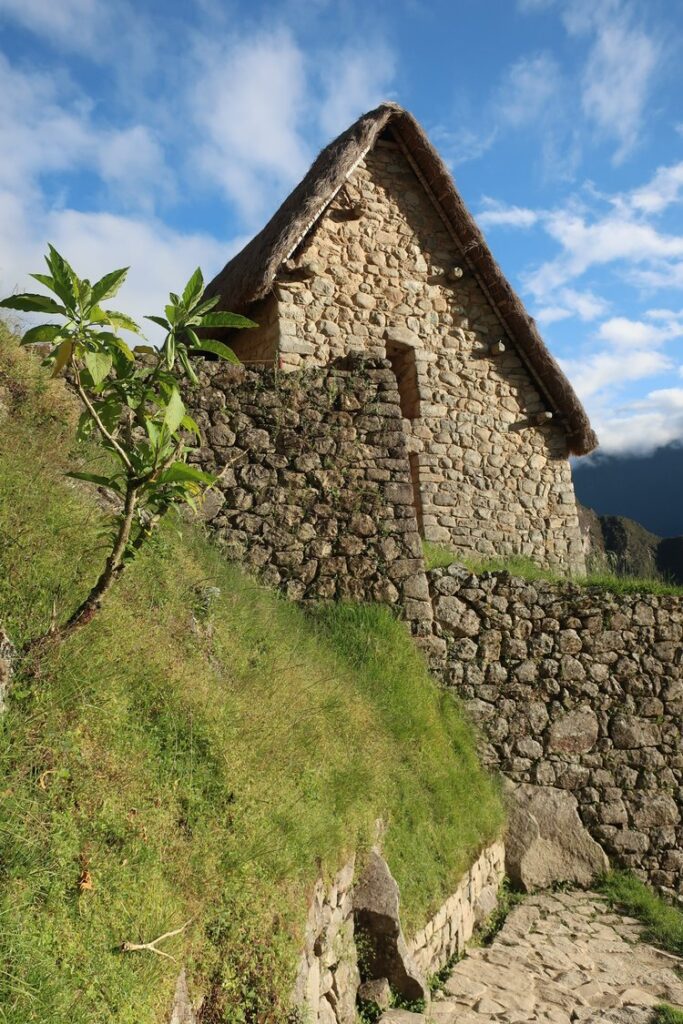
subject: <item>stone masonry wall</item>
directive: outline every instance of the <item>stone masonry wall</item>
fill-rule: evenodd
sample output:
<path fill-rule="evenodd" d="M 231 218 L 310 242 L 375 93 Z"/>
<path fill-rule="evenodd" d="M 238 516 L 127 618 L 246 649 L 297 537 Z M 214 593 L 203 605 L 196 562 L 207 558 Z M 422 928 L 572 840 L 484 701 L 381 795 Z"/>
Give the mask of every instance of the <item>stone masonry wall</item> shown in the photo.
<path fill-rule="evenodd" d="M 356 999 L 361 980 L 354 914 L 354 886 L 360 881 L 355 875 L 355 857 L 352 857 L 334 877 L 328 886 L 321 880 L 317 881 L 309 906 L 303 944 L 293 996 L 294 1005 L 301 1009 L 307 1024 L 356 1024 Z M 442 968 L 455 953 L 461 953 L 472 937 L 476 927 L 484 923 L 496 908 L 498 890 L 504 876 L 505 851 L 502 842 L 496 842 L 483 850 L 451 895 L 424 928 L 406 942 L 406 953 L 426 983 L 430 975 Z"/>
<path fill-rule="evenodd" d="M 584 559 L 563 426 L 556 420 L 536 422 L 547 409 L 524 364 L 505 335 L 499 319 L 474 278 L 466 273 L 455 281 L 449 276 L 453 266 L 464 266 L 462 254 L 397 145 L 380 141 L 358 166 L 346 186 L 294 256 L 300 270 L 309 275 L 282 273 L 278 280 L 279 364 L 288 369 L 314 364 L 325 365 L 353 350 L 379 357 L 408 350 L 404 388 L 416 387 L 420 406 L 404 421 L 409 447 L 415 454 L 424 533 L 428 540 L 447 543 L 457 550 L 492 555 L 525 554 L 542 563 L 582 571 Z M 360 216 L 348 218 L 348 203 L 360 203 Z M 494 355 L 492 345 L 503 338 L 506 351 Z"/>
<path fill-rule="evenodd" d="M 461 880 L 456 889 L 425 927 L 408 942 L 408 949 L 418 967 L 427 978 L 438 971 L 456 954 L 462 954 L 466 943 L 472 938 L 475 928 L 483 923 L 493 912 L 497 904 L 498 891 L 505 875 L 505 849 L 502 842 L 497 842 L 486 848 Z"/>
<path fill-rule="evenodd" d="M 383 362 L 358 363 L 349 369 L 319 368 L 293 375 L 206 361 L 201 371 L 201 388 L 191 394 L 196 404 L 193 413 L 202 432 L 201 446 L 191 458 L 206 470 L 220 474 L 219 482 L 209 494 L 202 513 L 230 554 L 254 569 L 267 584 L 278 587 L 294 600 L 345 599 L 377 601 L 399 606 L 417 634 L 431 633 L 431 610 L 394 375 Z"/>
<path fill-rule="evenodd" d="M 683 599 L 677 596 L 615 594 L 602 589 L 540 581 L 530 583 L 500 572 L 474 576 L 458 565 L 429 573 L 437 633 L 446 641 L 446 656 L 438 667 L 445 683 L 463 695 L 483 735 L 483 759 L 513 780 L 572 791 L 585 826 L 617 863 L 636 870 L 655 885 L 683 893 L 683 750 L 680 738 L 683 718 Z"/>

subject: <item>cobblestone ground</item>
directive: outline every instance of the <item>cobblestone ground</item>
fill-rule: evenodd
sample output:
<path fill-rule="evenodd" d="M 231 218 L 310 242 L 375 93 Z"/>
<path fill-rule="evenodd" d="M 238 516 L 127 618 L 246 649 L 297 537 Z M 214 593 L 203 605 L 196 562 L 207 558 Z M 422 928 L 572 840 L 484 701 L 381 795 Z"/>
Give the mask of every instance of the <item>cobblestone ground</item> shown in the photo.
<path fill-rule="evenodd" d="M 613 913 L 600 896 L 593 893 L 572 892 L 533 896 L 511 912 L 490 948 L 473 948 L 455 967 L 443 994 L 436 996 L 426 1018 L 435 1024 L 483 1024 L 494 1021 L 516 1024 L 523 1022 L 549 1022 L 553 1024 L 616 1022 L 643 1024 L 651 1019 L 653 1006 L 664 1001 L 683 1008 L 683 960 L 659 951 L 641 940 L 642 928 L 636 920 Z"/>

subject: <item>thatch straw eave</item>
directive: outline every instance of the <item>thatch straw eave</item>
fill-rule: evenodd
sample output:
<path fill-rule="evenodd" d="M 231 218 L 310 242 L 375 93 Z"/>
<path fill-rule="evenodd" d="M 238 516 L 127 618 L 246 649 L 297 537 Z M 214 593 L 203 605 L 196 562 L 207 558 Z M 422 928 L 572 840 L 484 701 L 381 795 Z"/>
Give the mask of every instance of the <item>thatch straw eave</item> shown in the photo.
<path fill-rule="evenodd" d="M 494 258 L 480 230 L 462 200 L 444 163 L 415 118 L 396 104 L 386 102 L 360 118 L 321 152 L 306 175 L 286 199 L 268 223 L 223 269 L 208 286 L 209 294 L 220 294 L 222 307 L 241 312 L 270 292 L 278 272 L 325 210 L 354 169 L 388 125 L 443 219 L 460 251 L 460 258 L 475 276 L 499 316 L 503 330 L 525 363 L 550 409 L 565 426 L 569 452 L 579 456 L 596 448 L 598 442 L 585 410 L 567 378 L 547 348 L 535 324 Z"/>

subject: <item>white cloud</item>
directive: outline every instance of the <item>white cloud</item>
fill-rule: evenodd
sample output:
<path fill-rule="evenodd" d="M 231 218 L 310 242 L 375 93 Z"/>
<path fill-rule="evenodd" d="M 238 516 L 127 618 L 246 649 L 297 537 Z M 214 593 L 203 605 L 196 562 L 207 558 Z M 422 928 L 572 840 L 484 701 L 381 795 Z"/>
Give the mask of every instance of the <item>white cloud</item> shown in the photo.
<path fill-rule="evenodd" d="M 507 70 L 499 87 L 494 101 L 498 119 L 513 128 L 537 122 L 542 115 L 559 94 L 561 87 L 561 76 L 558 64 L 549 53 L 540 53 L 517 61 Z"/>
<path fill-rule="evenodd" d="M 669 205 L 680 200 L 683 192 L 683 161 L 668 167 L 659 167 L 650 182 L 640 188 L 634 190 L 630 196 L 630 203 L 633 209 L 640 211 L 646 214 L 653 214 L 661 212 Z"/>
<path fill-rule="evenodd" d="M 288 31 L 280 30 L 250 38 L 247 43 L 234 38 L 226 45 L 203 46 L 197 55 L 201 58 L 192 98 L 192 115 L 202 132 L 204 141 L 196 158 L 209 176 L 238 207 L 246 218 L 253 219 L 263 215 L 272 194 L 295 182 L 307 168 L 311 154 L 300 129 L 307 110 L 307 84 L 304 54 Z"/>
<path fill-rule="evenodd" d="M 371 49 L 353 47 L 330 53 L 322 63 L 322 78 L 325 95 L 317 117 L 325 135 L 335 137 L 359 116 L 387 98 L 389 87 L 395 73 L 395 56 L 389 48 L 381 44 Z"/>
<path fill-rule="evenodd" d="M 601 449 L 607 453 L 618 454 L 634 453 L 646 454 L 658 447 L 683 439 L 683 387 L 651 390 L 644 399 L 630 403 L 612 415 L 599 414 L 594 421 L 601 443 Z"/>
<path fill-rule="evenodd" d="M 623 352 L 610 350 L 600 350 L 581 360 L 561 360 L 562 365 L 582 400 L 587 401 L 606 389 L 613 391 L 625 383 L 645 379 L 653 375 L 670 370 L 673 365 L 670 359 L 662 353 L 643 350 L 630 351 L 626 357 Z"/>
<path fill-rule="evenodd" d="M 598 332 L 599 339 L 609 343 L 620 349 L 629 349 L 656 348 L 669 341 L 683 336 L 683 321 L 678 321 L 672 314 L 663 325 L 635 320 L 620 316 L 611 318 L 600 325 Z M 663 317 L 654 317 L 653 319 L 666 319 Z M 625 358 L 630 358 L 630 353 Z"/>
<path fill-rule="evenodd" d="M 164 162 L 164 152 L 149 127 L 137 124 L 124 128 L 109 128 L 95 122 L 91 104 L 67 85 L 44 73 L 23 71 L 15 68 L 0 53 L 0 151 L 12 157 L 0 162 L 0 188 L 9 189 L 18 196 L 35 195 L 40 181 L 45 175 L 58 172 L 94 171 L 103 183 L 111 188 L 113 199 L 120 204 L 152 208 L 157 197 L 169 193 L 172 187 L 171 176 Z"/>
<path fill-rule="evenodd" d="M 48 0 L 0 0 L 0 19 L 4 16 L 17 22 L 27 29 L 69 49 L 87 49 L 95 60 L 103 48 L 102 27 L 107 14 L 108 6 L 99 0 L 57 0 L 53 3 Z"/>
<path fill-rule="evenodd" d="M 586 37 L 588 49 L 577 85 L 583 114 L 596 130 L 599 138 L 616 142 L 614 162 L 621 163 L 639 142 L 644 122 L 644 111 L 658 72 L 664 62 L 665 47 L 662 41 L 636 20 L 634 5 L 624 0 L 549 0 L 518 0 L 518 8 L 524 13 L 532 14 L 556 5 L 566 30 L 573 37 Z"/>
<path fill-rule="evenodd" d="M 538 221 L 539 215 L 536 211 L 528 208 L 513 205 L 509 206 L 502 202 L 485 196 L 482 201 L 485 207 L 477 216 L 477 221 L 480 226 L 488 228 L 500 226 L 518 228 L 530 228 Z"/>
<path fill-rule="evenodd" d="M 609 305 L 606 300 L 590 291 L 580 291 L 570 288 L 558 289 L 554 296 L 560 304 L 555 304 L 541 307 L 536 314 L 537 321 L 546 325 L 575 316 L 586 323 L 598 318 L 607 312 Z"/>
<path fill-rule="evenodd" d="M 35 283 L 28 278 L 28 273 L 41 270 L 47 239 L 72 263 L 77 273 L 92 279 L 121 266 L 131 265 L 129 277 L 116 300 L 122 309 L 141 319 L 145 314 L 161 312 L 170 290 L 180 290 L 197 265 L 201 266 L 208 281 L 248 239 L 238 238 L 223 242 L 205 234 L 177 232 L 157 220 L 106 213 L 86 213 L 71 209 L 36 210 L 35 204 L 26 205 L 7 193 L 0 193 L 0 292 L 4 294 L 29 287 L 35 291 Z M 148 323 L 144 329 L 153 337 L 156 329 Z"/>

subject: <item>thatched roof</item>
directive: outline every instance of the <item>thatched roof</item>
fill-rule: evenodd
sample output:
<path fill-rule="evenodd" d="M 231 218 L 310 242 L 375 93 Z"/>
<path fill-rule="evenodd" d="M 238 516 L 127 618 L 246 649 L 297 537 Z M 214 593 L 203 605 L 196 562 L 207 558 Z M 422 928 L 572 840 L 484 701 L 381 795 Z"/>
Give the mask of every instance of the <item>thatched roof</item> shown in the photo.
<path fill-rule="evenodd" d="M 544 343 L 533 320 L 503 274 L 474 220 L 466 208 L 445 165 L 414 117 L 396 104 L 385 103 L 360 118 L 321 152 L 304 178 L 294 189 L 263 229 L 224 268 L 209 285 L 209 294 L 221 294 L 221 306 L 239 313 L 268 293 L 281 266 L 290 256 L 335 196 L 358 163 L 372 147 L 379 135 L 389 126 L 421 181 L 441 212 L 461 250 L 460 258 L 474 274 L 498 313 L 507 335 L 526 364 L 549 407 L 565 424 L 570 452 L 584 455 L 596 447 L 597 439 L 584 409 L 570 383 Z"/>

